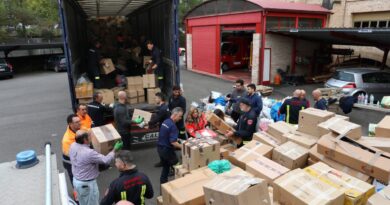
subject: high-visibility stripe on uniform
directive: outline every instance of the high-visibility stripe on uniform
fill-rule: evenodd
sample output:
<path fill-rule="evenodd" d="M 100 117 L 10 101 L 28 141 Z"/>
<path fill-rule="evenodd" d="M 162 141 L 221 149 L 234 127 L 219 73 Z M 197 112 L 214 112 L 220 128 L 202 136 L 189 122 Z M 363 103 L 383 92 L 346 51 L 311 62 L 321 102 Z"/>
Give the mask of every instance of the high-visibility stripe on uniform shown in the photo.
<path fill-rule="evenodd" d="M 141 190 L 141 194 L 140 198 L 141 200 L 141 205 L 144 205 L 145 203 L 145 197 L 144 196 L 146 192 L 146 185 L 142 185 Z"/>
<path fill-rule="evenodd" d="M 287 110 L 286 117 L 286 122 L 289 123 L 290 119 L 289 120 L 290 116 L 290 105 L 288 105 L 286 106 Z"/>
<path fill-rule="evenodd" d="M 121 200 L 127 200 L 127 195 L 126 191 L 122 191 L 121 194 Z"/>
<path fill-rule="evenodd" d="M 159 77 L 156 79 L 160 80 L 165 79 L 161 76 L 157 76 Z"/>
<path fill-rule="evenodd" d="M 95 79 L 99 80 L 101 78 L 99 76 L 95 76 Z"/>

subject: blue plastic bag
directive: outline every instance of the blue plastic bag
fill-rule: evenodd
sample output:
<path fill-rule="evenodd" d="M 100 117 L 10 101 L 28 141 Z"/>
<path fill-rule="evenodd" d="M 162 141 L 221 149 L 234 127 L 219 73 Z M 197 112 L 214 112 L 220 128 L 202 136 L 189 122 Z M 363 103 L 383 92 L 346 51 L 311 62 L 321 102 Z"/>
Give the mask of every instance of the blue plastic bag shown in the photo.
<path fill-rule="evenodd" d="M 280 121 L 284 121 L 285 117 L 285 114 L 282 114 L 278 115 L 278 112 L 282 104 L 281 102 L 276 102 L 271 108 L 270 115 L 271 113 L 271 117 L 275 122 Z"/>

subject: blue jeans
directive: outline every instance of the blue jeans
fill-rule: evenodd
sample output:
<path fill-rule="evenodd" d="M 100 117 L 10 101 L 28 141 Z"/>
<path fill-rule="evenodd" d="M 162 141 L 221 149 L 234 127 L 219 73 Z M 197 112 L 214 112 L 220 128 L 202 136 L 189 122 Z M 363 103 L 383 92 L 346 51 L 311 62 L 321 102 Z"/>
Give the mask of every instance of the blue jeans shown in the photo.
<path fill-rule="evenodd" d="M 82 181 L 78 180 L 75 178 L 73 178 L 73 186 L 77 193 L 77 197 L 79 202 L 79 205 L 98 205 L 99 203 L 99 192 L 97 183 L 96 179 L 89 181 Z"/>

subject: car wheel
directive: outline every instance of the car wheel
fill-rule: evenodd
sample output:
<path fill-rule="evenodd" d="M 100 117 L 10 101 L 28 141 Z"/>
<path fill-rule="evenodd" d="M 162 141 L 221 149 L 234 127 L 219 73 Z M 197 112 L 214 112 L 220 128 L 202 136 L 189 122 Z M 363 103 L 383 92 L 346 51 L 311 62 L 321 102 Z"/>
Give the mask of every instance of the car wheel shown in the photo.
<path fill-rule="evenodd" d="M 224 63 L 225 64 L 222 64 L 221 68 L 223 72 L 225 72 L 229 70 L 229 68 L 228 64 Z"/>
<path fill-rule="evenodd" d="M 56 65 L 54 68 L 55 73 L 56 72 L 59 72 L 59 67 Z"/>

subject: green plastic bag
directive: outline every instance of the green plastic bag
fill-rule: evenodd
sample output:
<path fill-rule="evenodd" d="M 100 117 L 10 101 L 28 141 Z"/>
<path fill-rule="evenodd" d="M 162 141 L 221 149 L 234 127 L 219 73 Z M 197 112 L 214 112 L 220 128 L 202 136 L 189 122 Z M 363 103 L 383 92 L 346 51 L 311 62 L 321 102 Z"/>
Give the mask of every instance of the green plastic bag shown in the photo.
<path fill-rule="evenodd" d="M 227 160 L 216 160 L 208 164 L 208 168 L 215 172 L 215 173 L 220 174 L 225 173 L 223 172 L 230 171 L 231 169 L 231 165 L 229 161 Z"/>
<path fill-rule="evenodd" d="M 390 96 L 385 96 L 382 98 L 381 105 L 384 109 L 385 108 L 390 108 Z"/>

